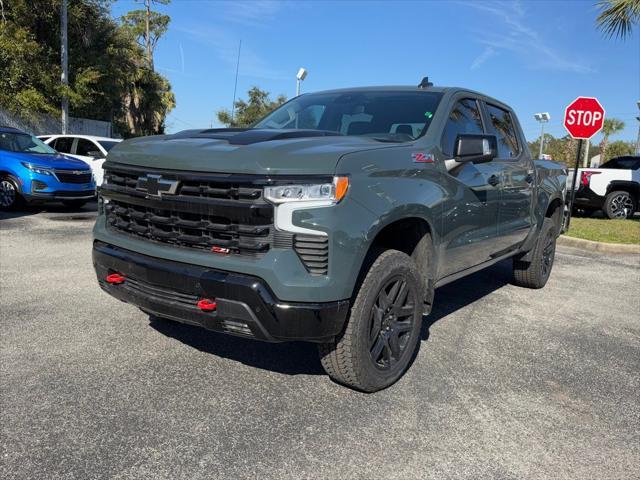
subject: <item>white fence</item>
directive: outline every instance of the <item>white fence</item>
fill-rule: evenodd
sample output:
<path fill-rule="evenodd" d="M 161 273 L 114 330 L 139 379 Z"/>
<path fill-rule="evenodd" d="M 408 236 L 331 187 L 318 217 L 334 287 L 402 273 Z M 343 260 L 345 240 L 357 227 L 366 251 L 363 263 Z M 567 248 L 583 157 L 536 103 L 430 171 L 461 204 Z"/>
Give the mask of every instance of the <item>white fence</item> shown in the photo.
<path fill-rule="evenodd" d="M 41 114 L 34 120 L 28 120 L 11 114 L 0 107 L 0 125 L 9 126 L 23 130 L 35 135 L 58 134 L 62 131 L 61 119 Z M 78 134 L 111 137 L 115 136 L 113 131 L 111 122 L 71 117 L 70 116 L 67 134 Z"/>

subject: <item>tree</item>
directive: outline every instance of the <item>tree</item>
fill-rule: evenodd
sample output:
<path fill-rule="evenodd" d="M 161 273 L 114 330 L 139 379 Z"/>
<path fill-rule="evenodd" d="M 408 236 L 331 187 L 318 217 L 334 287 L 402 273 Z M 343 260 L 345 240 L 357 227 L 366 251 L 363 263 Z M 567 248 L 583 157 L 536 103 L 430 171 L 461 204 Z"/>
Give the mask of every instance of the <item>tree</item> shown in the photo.
<path fill-rule="evenodd" d="M 567 156 L 567 149 L 565 144 L 567 143 L 567 135 L 563 138 L 554 138 L 551 134 L 545 133 L 544 140 L 545 140 L 544 147 L 544 154 L 550 155 L 553 160 L 558 162 L 562 162 L 568 165 L 571 165 L 571 155 Z M 539 138 L 532 142 L 528 143 L 530 151 L 534 156 L 539 152 L 540 140 Z"/>
<path fill-rule="evenodd" d="M 151 3 L 167 5 L 171 0 L 142 0 L 146 9 L 130 11 L 122 18 L 123 25 L 130 29 L 139 44 L 145 51 L 147 66 L 150 70 L 154 70 L 154 65 L 153 56 L 157 43 L 161 36 L 166 33 L 170 20 L 169 16 L 151 10 Z"/>
<path fill-rule="evenodd" d="M 5 20 L 0 20 L 0 105 L 10 112 L 31 119 L 42 114 L 58 114 L 61 96 L 65 94 L 70 99 L 70 112 L 73 116 L 112 121 L 117 130 L 125 136 L 161 133 L 164 128 L 164 118 L 176 103 L 168 81 L 145 67 L 145 52 L 136 42 L 136 38 L 130 28 L 118 24 L 109 15 L 110 0 L 78 0 L 68 3 L 69 83 L 67 88 L 60 83 L 60 33 L 59 0 L 40 0 L 38 8 L 34 8 L 31 0 L 12 0 L 4 3 Z"/>
<path fill-rule="evenodd" d="M 619 140 L 610 143 L 607 147 L 607 160 L 621 156 L 634 155 L 635 151 L 635 147 L 634 143 Z M 605 159 L 600 162 L 604 164 Z"/>
<path fill-rule="evenodd" d="M 596 20 L 599 29 L 603 31 L 606 36 L 613 37 L 625 38 L 631 34 L 633 26 L 640 22 L 640 0 L 604 0 L 597 3 L 601 11 Z"/>
<path fill-rule="evenodd" d="M 604 163 L 607 158 L 607 148 L 609 137 L 623 130 L 626 124 L 621 120 L 613 118 L 609 118 L 604 120 L 602 131 L 602 139 L 600 143 L 600 163 Z"/>
<path fill-rule="evenodd" d="M 286 102 L 286 97 L 282 95 L 278 96 L 276 100 L 272 101 L 269 96 L 269 92 L 263 91 L 254 85 L 248 92 L 248 102 L 241 99 L 235 102 L 235 113 L 233 114 L 227 110 L 221 110 L 217 112 L 217 117 L 220 122 L 230 127 L 245 127 L 253 124 L 282 104 Z"/>

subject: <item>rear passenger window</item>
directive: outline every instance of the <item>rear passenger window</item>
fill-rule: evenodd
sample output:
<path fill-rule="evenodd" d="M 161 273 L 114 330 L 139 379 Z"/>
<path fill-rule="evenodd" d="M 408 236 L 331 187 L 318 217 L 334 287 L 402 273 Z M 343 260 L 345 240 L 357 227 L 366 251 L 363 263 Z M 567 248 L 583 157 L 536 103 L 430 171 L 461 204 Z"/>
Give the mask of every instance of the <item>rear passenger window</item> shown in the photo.
<path fill-rule="evenodd" d="M 74 139 L 69 137 L 63 137 L 56 139 L 53 143 L 52 147 L 59 152 L 64 153 L 71 153 L 71 150 Z"/>
<path fill-rule="evenodd" d="M 443 133 L 442 142 L 442 149 L 444 154 L 450 157 L 453 157 L 456 138 L 460 134 L 484 134 L 483 127 L 480 113 L 477 102 L 472 99 L 464 99 L 456 103 L 451 112 Z"/>
<path fill-rule="evenodd" d="M 99 149 L 94 143 L 90 141 L 85 139 L 79 138 L 76 148 L 76 154 L 83 156 L 90 156 L 90 152 L 100 151 Z"/>
<path fill-rule="evenodd" d="M 519 148 L 516 131 L 513 121 L 512 115 L 507 111 L 501 108 L 487 104 L 487 110 L 489 114 L 490 120 L 493 130 L 497 137 L 498 149 L 498 158 L 514 158 L 520 153 Z"/>

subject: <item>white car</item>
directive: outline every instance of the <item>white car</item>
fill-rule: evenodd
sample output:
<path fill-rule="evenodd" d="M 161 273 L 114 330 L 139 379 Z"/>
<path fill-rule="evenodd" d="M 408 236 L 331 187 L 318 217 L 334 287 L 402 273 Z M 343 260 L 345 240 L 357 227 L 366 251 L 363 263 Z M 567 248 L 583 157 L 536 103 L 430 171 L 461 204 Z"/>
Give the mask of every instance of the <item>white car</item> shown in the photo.
<path fill-rule="evenodd" d="M 584 168 L 578 169 L 574 204 L 574 208 L 580 209 L 587 213 L 591 213 L 597 210 L 603 210 L 607 218 L 631 218 L 638 207 L 640 200 L 640 156 L 624 156 L 611 159 L 598 168 Z M 573 181 L 573 170 L 570 170 L 567 180 L 568 191 L 570 192 Z"/>
<path fill-rule="evenodd" d="M 103 171 L 102 166 L 110 149 L 123 140 L 119 139 L 95 136 L 67 134 L 69 135 L 45 135 L 37 137 L 59 152 L 84 161 L 90 165 L 97 185 L 101 185 L 103 181 Z"/>

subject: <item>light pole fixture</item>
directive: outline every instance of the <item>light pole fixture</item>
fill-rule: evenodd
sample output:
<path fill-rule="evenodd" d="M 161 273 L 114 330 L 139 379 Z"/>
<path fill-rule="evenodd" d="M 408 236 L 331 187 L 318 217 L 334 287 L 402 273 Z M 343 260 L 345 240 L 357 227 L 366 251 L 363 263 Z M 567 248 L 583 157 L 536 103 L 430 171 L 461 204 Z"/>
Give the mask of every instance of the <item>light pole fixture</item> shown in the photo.
<path fill-rule="evenodd" d="M 547 112 L 543 112 L 539 113 L 534 113 L 534 117 L 536 121 L 540 122 L 541 126 L 540 146 L 539 155 L 538 159 L 541 159 L 543 155 L 544 141 L 544 124 L 550 121 L 550 114 Z"/>
<path fill-rule="evenodd" d="M 301 82 L 304 81 L 307 76 L 308 72 L 305 68 L 300 68 L 296 76 L 296 96 L 300 96 Z"/>

